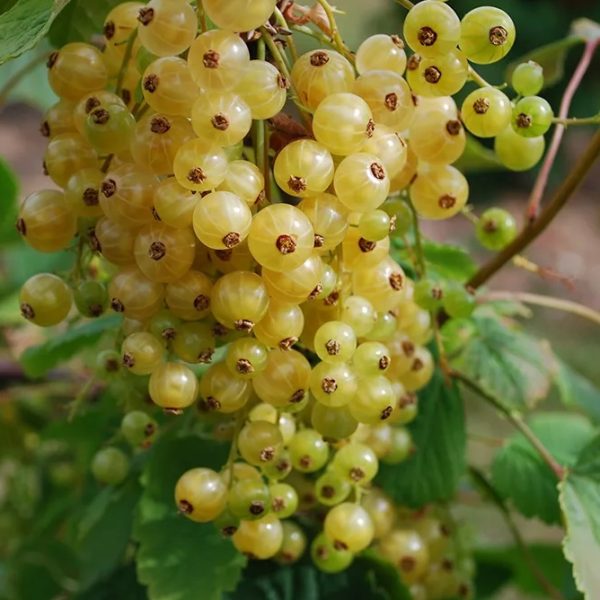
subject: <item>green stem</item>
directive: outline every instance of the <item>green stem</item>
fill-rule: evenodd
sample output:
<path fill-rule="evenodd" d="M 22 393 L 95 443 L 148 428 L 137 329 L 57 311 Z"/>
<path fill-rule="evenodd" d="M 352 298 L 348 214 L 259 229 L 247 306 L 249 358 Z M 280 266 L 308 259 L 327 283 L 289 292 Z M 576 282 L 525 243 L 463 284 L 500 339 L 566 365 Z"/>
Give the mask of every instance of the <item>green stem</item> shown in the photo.
<path fill-rule="evenodd" d="M 134 31 L 129 37 L 127 43 L 125 51 L 121 65 L 119 71 L 117 78 L 115 93 L 120 96 L 124 80 L 129 63 L 132 55 L 132 51 L 135 40 L 137 36 L 137 31 Z"/>
<path fill-rule="evenodd" d="M 0 90 L 0 107 L 4 105 L 9 95 L 22 79 L 32 71 L 47 58 L 47 53 L 45 52 L 34 57 L 26 63 L 9 78 Z"/>
<path fill-rule="evenodd" d="M 414 246 L 417 261 L 418 273 L 419 277 L 424 277 L 426 274 L 426 266 L 425 262 L 420 229 L 418 215 L 410 200 L 406 200 L 411 211 L 413 220 L 413 228 L 415 241 Z"/>
<path fill-rule="evenodd" d="M 554 194 L 552 198 L 536 220 L 527 222 L 520 234 L 507 246 L 492 258 L 489 262 L 482 266 L 466 285 L 477 289 L 518 254 L 543 232 L 569 200 L 574 192 L 584 179 L 600 154 L 600 131 L 597 131 L 571 171 Z"/>
<path fill-rule="evenodd" d="M 489 83 L 470 66 L 469 66 L 468 70 L 469 74 L 469 78 L 473 81 L 480 87 L 492 87 L 490 83 Z"/>
<path fill-rule="evenodd" d="M 558 117 L 554 118 L 552 122 L 555 124 L 560 124 L 565 126 L 576 125 L 581 125 L 600 124 L 600 114 L 598 114 L 593 116 L 584 118 L 579 118 L 575 117 L 569 118 L 560 118 Z"/>
<path fill-rule="evenodd" d="M 326 14 L 329 24 L 331 36 L 334 46 L 339 52 L 353 63 L 354 62 L 354 58 L 341 37 L 336 21 L 333 9 L 327 0 L 317 0 L 318 4 L 322 7 Z"/>
<path fill-rule="evenodd" d="M 87 397 L 95 382 L 95 377 L 93 376 L 86 381 L 77 395 L 70 405 L 67 419 L 70 423 L 72 421 L 81 409 Z"/>
<path fill-rule="evenodd" d="M 509 408 L 495 397 L 487 392 L 476 382 L 464 374 L 455 370 L 451 370 L 451 376 L 459 381 L 472 391 L 476 393 L 503 414 L 507 419 L 528 441 L 555 475 L 557 479 L 561 480 L 565 474 L 565 470 L 550 453 L 541 441 L 529 427 L 524 420 L 520 412 Z"/>
<path fill-rule="evenodd" d="M 286 40 L 290 53 L 293 65 L 298 59 L 298 53 L 295 42 L 293 36 L 288 35 Z M 274 13 L 277 24 L 281 27 L 288 31 L 290 30 L 290 26 L 281 12 L 279 8 L 276 7 Z"/>
<path fill-rule="evenodd" d="M 481 471 L 472 465 L 469 469 L 469 475 L 482 496 L 487 496 L 498 509 L 502 515 L 522 555 L 524 561 L 527 565 L 531 573 L 536 579 L 539 584 L 549 597 L 555 600 L 563 600 L 563 595 L 546 578 L 543 572 L 537 563 L 512 516 L 512 515 L 501 495 Z"/>
<path fill-rule="evenodd" d="M 109 154 L 104 161 L 102 165 L 100 170 L 104 173 L 108 173 L 107 172 L 114 157 L 114 154 Z"/>
<path fill-rule="evenodd" d="M 412 9 L 414 6 L 414 4 L 409 0 L 396 0 L 397 3 L 408 10 Z"/>
<path fill-rule="evenodd" d="M 198 18 L 201 32 L 204 33 L 207 31 L 207 26 L 206 15 L 204 10 L 203 5 L 201 0 L 198 0 L 197 6 L 198 14 Z"/>

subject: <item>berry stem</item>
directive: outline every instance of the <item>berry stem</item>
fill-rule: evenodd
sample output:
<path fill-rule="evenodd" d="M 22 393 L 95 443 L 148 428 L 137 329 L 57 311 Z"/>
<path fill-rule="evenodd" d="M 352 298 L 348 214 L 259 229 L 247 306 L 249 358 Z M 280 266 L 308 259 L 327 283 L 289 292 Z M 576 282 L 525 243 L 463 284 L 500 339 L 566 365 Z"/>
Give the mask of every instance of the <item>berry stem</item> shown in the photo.
<path fill-rule="evenodd" d="M 485 475 L 482 471 L 475 467 L 469 466 L 469 474 L 474 485 L 478 490 L 481 496 L 490 500 L 500 511 L 523 557 L 524 562 L 526 563 L 530 571 L 547 594 L 549 598 L 556 600 L 563 600 L 563 596 L 547 579 L 537 563 L 512 516 L 508 507 L 502 496 Z"/>
<path fill-rule="evenodd" d="M 500 269 L 524 249 L 543 232 L 569 200 L 574 192 L 582 182 L 600 154 L 600 131 L 597 131 L 569 174 L 555 192 L 549 203 L 536 220 L 527 222 L 521 232 L 514 240 L 487 263 L 480 268 L 466 285 L 474 288 L 478 288 L 487 281 Z"/>
<path fill-rule="evenodd" d="M 538 216 L 540 206 L 543 194 L 547 184 L 552 167 L 556 158 L 565 129 L 566 124 L 558 121 L 553 134 L 551 144 L 538 175 L 530 196 L 527 208 L 526 217 L 528 221 L 534 221 Z M 590 64 L 599 41 L 598 38 L 587 42 L 579 62 L 565 90 L 561 103 L 559 111 L 558 119 L 566 119 L 573 97 L 579 86 Z"/>
<path fill-rule="evenodd" d="M 289 34 L 290 32 L 290 27 L 280 9 L 276 7 L 274 13 L 277 24 Z M 294 39 L 292 35 L 287 35 L 287 43 L 290 53 L 292 64 L 298 60 L 298 53 Z"/>
<path fill-rule="evenodd" d="M 553 119 L 553 123 L 566 126 L 577 125 L 581 125 L 600 124 L 600 114 L 598 114 L 593 116 L 584 118 L 579 118 L 575 117 L 569 118 L 562 118 L 558 117 Z"/>
<path fill-rule="evenodd" d="M 115 91 L 116 95 L 120 96 L 124 80 L 129 63 L 131 59 L 133 47 L 135 40 L 137 36 L 137 30 L 134 30 L 130 35 L 128 39 L 127 44 L 121 65 L 118 73 Z"/>
<path fill-rule="evenodd" d="M 408 10 L 411 10 L 414 6 L 414 4 L 409 0 L 396 0 L 397 3 L 403 7 Z"/>
<path fill-rule="evenodd" d="M 201 0 L 198 0 L 197 4 L 198 20 L 200 28 L 201 33 L 205 33 L 207 30 L 207 25 L 206 16 L 203 5 Z"/>
<path fill-rule="evenodd" d="M 551 308 L 576 315 L 589 320 L 600 326 L 600 312 L 581 304 L 571 301 L 544 295 L 520 292 L 490 291 L 479 298 L 481 302 L 501 300 L 513 301 L 517 301 L 529 304 Z"/>
<path fill-rule="evenodd" d="M 353 63 L 354 59 L 351 52 L 349 51 L 340 35 L 335 18 L 334 12 L 332 6 L 325 0 L 317 0 L 318 4 L 323 8 L 328 19 L 331 37 L 335 48 L 344 56 Z"/>
<path fill-rule="evenodd" d="M 411 211 L 413 221 L 414 241 L 414 247 L 416 258 L 416 265 L 415 265 L 419 278 L 426 276 L 426 268 L 423 249 L 418 215 L 410 200 L 406 200 L 407 204 Z"/>
<path fill-rule="evenodd" d="M 75 418 L 82 407 L 91 390 L 92 390 L 96 380 L 94 376 L 91 376 L 84 384 L 74 399 L 70 404 L 67 419 L 69 423 Z"/>
<path fill-rule="evenodd" d="M 266 144 L 266 121 L 260 120 L 254 121 L 253 136 L 253 141 L 256 163 L 263 175 L 265 183 L 265 193 L 268 201 L 270 201 L 270 167 L 268 157 L 268 144 Z M 265 60 L 266 50 L 264 36 L 258 40 L 257 51 L 257 58 L 260 60 Z"/>
<path fill-rule="evenodd" d="M 503 402 L 487 392 L 476 382 L 464 374 L 455 370 L 451 370 L 451 376 L 462 383 L 468 388 L 484 399 L 506 417 L 509 422 L 521 433 L 538 453 L 542 459 L 555 475 L 558 480 L 562 480 L 565 475 L 565 468 L 558 463 L 541 441 L 530 428 L 519 411 L 510 408 L 504 405 Z"/>
<path fill-rule="evenodd" d="M 469 78 L 474 82 L 480 87 L 494 87 L 489 83 L 471 66 L 468 67 Z"/>

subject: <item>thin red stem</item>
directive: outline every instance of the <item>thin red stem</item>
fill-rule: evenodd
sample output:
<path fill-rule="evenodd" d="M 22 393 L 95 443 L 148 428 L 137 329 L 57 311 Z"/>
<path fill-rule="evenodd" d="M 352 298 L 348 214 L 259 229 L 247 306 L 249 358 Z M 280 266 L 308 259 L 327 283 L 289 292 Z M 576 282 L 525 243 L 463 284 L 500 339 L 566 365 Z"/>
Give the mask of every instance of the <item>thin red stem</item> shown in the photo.
<path fill-rule="evenodd" d="M 551 143 L 531 193 L 527 209 L 526 218 L 530 222 L 537 218 L 542 197 L 545 190 L 552 167 L 556 158 L 565 129 L 565 124 L 558 123 L 555 127 Z M 594 53 L 599 41 L 598 38 L 587 42 L 585 46 L 584 51 L 570 81 L 565 90 L 560 106 L 558 118 L 563 119 L 567 118 L 572 100 L 591 62 Z"/>

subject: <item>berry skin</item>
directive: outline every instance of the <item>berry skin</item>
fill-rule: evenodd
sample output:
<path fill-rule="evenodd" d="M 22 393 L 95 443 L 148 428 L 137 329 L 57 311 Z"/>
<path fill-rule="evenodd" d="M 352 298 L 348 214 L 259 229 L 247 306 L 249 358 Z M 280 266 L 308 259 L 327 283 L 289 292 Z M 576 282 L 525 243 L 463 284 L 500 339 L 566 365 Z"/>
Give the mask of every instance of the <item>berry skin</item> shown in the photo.
<path fill-rule="evenodd" d="M 498 158 L 504 166 L 513 171 L 523 171 L 528 170 L 535 166 L 543 156 L 545 148 L 545 140 L 543 136 L 533 137 L 526 137 L 516 132 L 511 125 L 495 137 L 494 149 Z"/>
<path fill-rule="evenodd" d="M 464 100 L 461 110 L 461 117 L 466 128 L 475 135 L 482 138 L 494 137 L 503 131 L 511 121 L 512 111 L 510 100 L 502 91 L 491 87 L 484 87 L 471 92 Z"/>
<path fill-rule="evenodd" d="M 265 61 L 259 60 L 252 60 L 245 68 L 240 80 L 235 89 L 250 108 L 253 119 L 270 119 L 281 111 L 286 102 L 289 83 L 279 72 L 275 66 Z"/>
<path fill-rule="evenodd" d="M 413 7 L 408 13 L 404 22 L 404 37 L 413 51 L 428 57 L 435 57 L 455 49 L 460 37 L 461 25 L 458 17 L 452 8 L 447 5 L 436 0 L 424 0 Z"/>
<path fill-rule="evenodd" d="M 349 550 L 352 552 L 359 552 L 367 547 L 373 539 L 374 533 L 374 529 L 372 521 L 366 510 L 361 505 L 345 502 L 332 508 L 328 513 L 325 519 L 324 526 L 325 534 L 333 541 L 334 546 Z"/>
<path fill-rule="evenodd" d="M 532 60 L 518 65 L 512 73 L 511 84 L 514 90 L 519 94 L 523 96 L 532 96 L 538 94 L 544 86 L 544 76 L 542 66 Z"/>
<path fill-rule="evenodd" d="M 506 210 L 499 208 L 491 208 L 484 212 L 477 224 L 476 233 L 479 242 L 486 248 L 492 250 L 500 250 L 512 241 L 517 236 L 517 226 L 514 217 Z"/>
<path fill-rule="evenodd" d="M 180 414 L 182 410 L 195 402 L 198 394 L 198 381 L 193 371 L 183 364 L 172 362 L 167 362 L 158 366 L 151 374 L 149 384 L 149 393 L 153 402 L 170 414 Z"/>
<path fill-rule="evenodd" d="M 414 285 L 413 297 L 413 301 L 421 307 L 430 311 L 436 311 L 441 308 L 443 302 L 445 290 L 444 285 L 436 281 L 422 279 Z"/>
<path fill-rule="evenodd" d="M 275 0 L 231 0 L 225 3 L 220 0 L 204 0 L 203 6 L 208 16 L 219 28 L 233 32 L 240 32 L 249 31 L 259 27 L 267 21 L 273 12 L 276 4 Z"/>
<path fill-rule="evenodd" d="M 310 429 L 306 429 L 297 432 L 288 444 L 293 467 L 298 471 L 308 473 L 317 471 L 325 465 L 329 456 L 329 447 L 322 437 L 317 431 Z"/>
<path fill-rule="evenodd" d="M 131 372 L 137 375 L 149 375 L 159 366 L 163 359 L 164 349 L 163 343 L 151 333 L 145 332 L 137 332 L 129 335 L 122 344 L 121 353 L 123 365 Z"/>
<path fill-rule="evenodd" d="M 121 433 L 128 443 L 133 447 L 142 447 L 147 448 L 151 443 L 158 429 L 158 424 L 154 419 L 144 412 L 136 410 L 127 413 L 122 420 L 120 429 Z"/>
<path fill-rule="evenodd" d="M 177 482 L 174 493 L 176 504 L 180 512 L 190 519 L 197 522 L 206 522 L 214 520 L 225 510 L 227 499 L 227 487 L 220 475 L 211 469 L 201 468 L 194 468 L 184 473 Z"/>
<path fill-rule="evenodd" d="M 256 559 L 266 559 L 274 557 L 280 549 L 283 542 L 283 528 L 280 520 L 274 514 L 269 514 L 262 518 L 254 521 L 242 520 L 238 529 L 232 537 L 233 543 L 237 550 Z"/>
<path fill-rule="evenodd" d="M 77 308 L 82 316 L 94 318 L 100 316 L 106 309 L 108 305 L 108 295 L 106 287 L 103 283 L 92 280 L 80 282 L 74 292 L 74 301 Z"/>
<path fill-rule="evenodd" d="M 456 49 L 444 54 L 429 58 L 414 54 L 409 61 L 406 75 L 408 82 L 414 93 L 427 97 L 450 96 L 460 91 L 466 82 L 468 75 L 468 63 L 464 54 Z"/>
<path fill-rule="evenodd" d="M 344 158 L 336 170 L 334 177 L 334 188 L 341 203 L 349 210 L 364 212 L 374 210 L 383 204 L 388 194 L 390 186 L 390 181 L 383 164 L 377 156 L 364 153 L 355 153 Z"/>
<path fill-rule="evenodd" d="M 510 50 L 515 40 L 515 25 L 507 13 L 496 7 L 480 6 L 470 11 L 462 19 L 459 45 L 469 61 L 479 64 L 487 64 L 495 62 L 504 57 Z"/>
<path fill-rule="evenodd" d="M 474 294 L 470 292 L 463 286 L 458 284 L 454 284 L 447 288 L 444 295 L 443 302 L 444 309 L 452 318 L 466 318 L 470 316 L 475 308 L 476 302 Z"/>
<path fill-rule="evenodd" d="M 352 562 L 354 555 L 351 551 L 336 544 L 323 532 L 318 535 L 312 542 L 310 551 L 312 559 L 318 569 L 327 573 L 337 573 L 348 568 Z"/>
<path fill-rule="evenodd" d="M 449 218 L 455 215 L 465 206 L 469 193 L 469 189 L 467 181 L 463 174 L 452 166 L 442 165 L 432 165 L 420 171 L 416 179 L 410 188 L 410 195 L 412 203 L 416 210 L 422 217 L 436 220 Z"/>
<path fill-rule="evenodd" d="M 524 137 L 531 138 L 539 137 L 546 133 L 552 124 L 553 114 L 552 108 L 546 100 L 538 96 L 528 96 L 518 101 L 513 109 L 512 125 L 515 131 L 520 135 Z"/>
<path fill-rule="evenodd" d="M 368 71 L 379 70 L 392 71 L 401 75 L 404 73 L 406 66 L 406 54 L 404 50 L 404 43 L 398 35 L 376 34 L 365 39 L 358 48 L 355 58 L 357 71 L 361 75 Z"/>
<path fill-rule="evenodd" d="M 116 485 L 122 482 L 126 477 L 129 471 L 129 460 L 126 454 L 121 450 L 115 447 L 108 447 L 100 450 L 95 454 L 92 460 L 91 469 L 93 476 L 98 482 L 109 485 Z"/>
<path fill-rule="evenodd" d="M 46 327 L 55 325 L 63 321 L 67 316 L 71 308 L 73 298 L 71 290 L 63 280 L 53 274 L 41 273 L 30 277 L 23 285 L 19 294 L 20 309 L 22 316 L 36 325 Z"/>

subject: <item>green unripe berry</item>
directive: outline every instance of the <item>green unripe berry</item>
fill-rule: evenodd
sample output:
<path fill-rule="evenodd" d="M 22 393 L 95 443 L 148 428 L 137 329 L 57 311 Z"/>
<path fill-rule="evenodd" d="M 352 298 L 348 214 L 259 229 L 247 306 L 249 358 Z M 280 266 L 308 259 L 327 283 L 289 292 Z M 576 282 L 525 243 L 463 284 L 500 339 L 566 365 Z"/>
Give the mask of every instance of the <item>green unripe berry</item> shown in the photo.
<path fill-rule="evenodd" d="M 413 218 L 412 213 L 407 203 L 400 199 L 396 198 L 385 202 L 380 209 L 384 210 L 390 217 L 391 224 L 390 231 L 390 236 L 395 237 L 400 237 L 407 234 L 413 226 Z"/>
<path fill-rule="evenodd" d="M 469 317 L 472 313 L 476 304 L 474 295 L 469 292 L 464 286 L 457 284 L 448 287 L 445 291 L 443 302 L 444 309 L 448 315 L 454 318 L 462 318 Z"/>
<path fill-rule="evenodd" d="M 107 447 L 98 451 L 94 456 L 92 461 L 91 470 L 94 477 L 98 482 L 110 485 L 115 485 L 123 481 L 127 475 L 129 470 L 129 459 L 123 451 L 115 447 Z"/>
<path fill-rule="evenodd" d="M 511 84 L 514 90 L 519 94 L 523 96 L 529 96 L 536 95 L 542 88 L 544 83 L 543 67 L 534 61 L 527 61 L 529 62 L 519 64 L 514 70 L 512 75 Z"/>
<path fill-rule="evenodd" d="M 74 301 L 77 308 L 82 316 L 94 318 L 99 316 L 104 313 L 108 305 L 108 295 L 106 287 L 103 283 L 91 280 L 80 283 L 74 293 Z"/>
<path fill-rule="evenodd" d="M 424 279 L 416 283 L 414 287 L 414 294 L 413 298 L 416 303 L 423 308 L 430 311 L 436 311 L 442 307 L 444 295 L 444 290 L 442 285 L 440 282 Z"/>
<path fill-rule="evenodd" d="M 150 445 L 158 427 L 156 421 L 151 417 L 142 411 L 131 411 L 125 415 L 121 423 L 121 433 L 129 444 L 134 447 L 147 447 Z"/>
<path fill-rule="evenodd" d="M 512 126 L 519 135 L 530 138 L 538 137 L 546 133 L 550 127 L 554 116 L 553 111 L 549 103 L 544 99 L 538 96 L 528 96 L 518 101 L 513 110 Z"/>
<path fill-rule="evenodd" d="M 514 217 L 506 210 L 499 208 L 492 208 L 485 211 L 477 224 L 476 235 L 480 243 L 486 248 L 492 250 L 499 250 L 503 248 L 515 238 L 517 233 L 517 226 Z"/>

